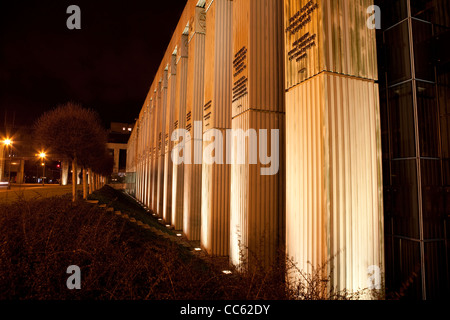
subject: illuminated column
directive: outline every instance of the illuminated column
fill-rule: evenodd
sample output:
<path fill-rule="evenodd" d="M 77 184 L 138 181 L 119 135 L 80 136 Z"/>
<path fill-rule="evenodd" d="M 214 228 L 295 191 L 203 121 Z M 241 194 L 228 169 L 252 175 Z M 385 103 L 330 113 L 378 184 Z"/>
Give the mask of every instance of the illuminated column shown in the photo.
<path fill-rule="evenodd" d="M 185 30 L 185 32 L 182 36 L 178 46 L 177 55 L 177 73 L 176 88 L 175 107 L 173 121 L 173 128 L 174 130 L 186 128 L 186 105 L 187 83 L 188 49 L 188 30 Z M 173 163 L 173 182 L 172 186 L 173 190 L 172 197 L 172 224 L 176 230 L 182 230 L 183 226 L 184 181 L 184 171 L 185 165 L 182 163 L 178 165 Z M 173 146 L 174 153 L 179 152 L 178 140 L 175 139 Z"/>
<path fill-rule="evenodd" d="M 138 133 L 139 145 L 138 153 L 139 165 L 139 195 L 138 200 L 142 202 L 143 200 L 143 177 L 144 179 L 142 167 L 143 169 L 143 139 L 142 135 L 143 129 L 142 117 L 139 117 L 139 129 Z"/>
<path fill-rule="evenodd" d="M 171 137 L 173 130 L 173 121 L 175 105 L 176 85 L 176 51 L 174 51 L 168 66 L 168 78 L 167 101 L 167 110 L 165 126 L 166 126 L 166 131 L 164 141 L 164 162 L 165 166 L 164 173 L 164 193 L 163 218 L 167 224 L 171 224 L 172 214 L 172 187 L 173 179 L 172 175 L 173 171 L 173 164 L 171 155 L 172 147 Z"/>
<path fill-rule="evenodd" d="M 151 208 L 151 202 L 152 180 L 151 162 L 152 154 L 152 123 L 153 103 L 152 99 L 149 98 L 147 108 L 147 128 L 146 133 L 147 137 L 147 141 L 145 145 L 145 149 L 147 150 L 147 156 L 145 160 L 145 165 L 147 168 L 147 174 L 145 178 L 147 181 L 147 193 L 145 196 L 148 210 Z"/>
<path fill-rule="evenodd" d="M 140 202 L 142 199 L 142 176 L 141 167 L 142 163 L 141 162 L 142 160 L 140 156 L 138 156 L 137 174 L 138 178 L 138 189 L 137 198 Z"/>
<path fill-rule="evenodd" d="M 147 136 L 147 130 L 148 124 L 147 126 L 148 116 L 148 109 L 146 106 L 142 109 L 144 110 L 143 117 L 143 126 L 142 130 L 143 142 L 142 150 L 143 154 L 142 163 L 142 172 L 143 182 L 142 201 L 144 205 L 148 205 L 147 200 L 148 183 L 147 178 L 147 159 L 148 155 Z"/>
<path fill-rule="evenodd" d="M 61 163 L 61 182 L 63 186 L 66 186 L 68 184 L 69 166 L 69 161 L 67 160 L 63 160 Z"/>
<path fill-rule="evenodd" d="M 136 194 L 135 196 L 137 200 L 139 200 L 140 188 L 140 183 L 139 178 L 140 180 L 139 164 L 140 166 L 139 151 L 138 147 L 139 145 L 139 119 L 138 119 L 135 126 L 135 136 L 136 146 L 135 151 L 136 151 L 135 155 L 136 167 Z M 98 188 L 98 183 L 97 186 Z"/>
<path fill-rule="evenodd" d="M 144 151 L 143 167 L 144 167 L 143 173 L 144 187 L 143 198 L 143 202 L 148 208 L 149 204 L 148 200 L 149 188 L 149 181 L 148 177 L 149 171 L 148 163 L 149 153 L 149 120 L 150 116 L 149 112 L 149 107 L 148 102 L 144 107 L 145 113 L 143 133 L 144 139 L 143 151 Z"/>
<path fill-rule="evenodd" d="M 148 182 L 147 203 L 148 203 L 147 207 L 151 210 L 152 198 L 152 142 L 154 130 L 153 129 L 152 124 L 154 113 L 153 99 L 151 97 L 150 99 L 148 111 L 149 115 L 148 122 L 148 128 L 147 132 L 148 136 L 148 142 L 146 146 L 146 147 L 148 151 L 148 156 L 146 162 L 146 163 L 148 170 L 147 176 L 146 178 Z"/>
<path fill-rule="evenodd" d="M 266 267 L 277 261 L 279 251 L 284 243 L 285 226 L 284 221 L 284 166 L 279 160 L 284 159 L 283 150 L 284 120 L 283 65 L 282 2 L 277 0 L 238 0 L 233 2 L 233 77 L 232 100 L 232 128 L 236 136 L 230 137 L 232 145 L 230 231 L 230 259 L 233 264 L 246 268 L 246 263 L 251 267 L 259 262 Z"/>
<path fill-rule="evenodd" d="M 376 273 L 374 266 L 384 272 L 384 257 L 381 154 L 378 90 L 375 30 L 370 30 L 366 24 L 368 18 L 367 9 L 374 2 L 369 0 L 332 1 L 328 0 L 284 0 L 285 17 L 286 119 L 287 173 L 287 252 L 304 272 L 311 272 L 313 267 L 325 264 L 331 258 L 326 272 L 331 275 L 331 285 L 339 290 L 346 289 L 352 291 L 367 288 L 369 273 Z"/>
<path fill-rule="evenodd" d="M 145 181 L 144 176 L 144 161 L 145 157 L 144 136 L 144 124 L 143 111 L 142 111 L 139 118 L 140 120 L 140 128 L 139 132 L 140 146 L 139 152 L 140 156 L 139 158 L 140 160 L 140 182 L 141 186 L 140 191 L 140 195 L 139 199 L 143 204 L 144 198 L 144 185 Z"/>
<path fill-rule="evenodd" d="M 160 114 L 159 123 L 160 128 L 158 136 L 158 148 L 157 152 L 158 162 L 157 201 L 158 201 L 157 208 L 157 212 L 158 216 L 163 217 L 164 193 L 164 157 L 165 159 L 164 150 L 165 150 L 164 146 L 166 129 L 165 127 L 166 123 L 167 105 L 168 71 L 164 69 L 163 76 L 161 87 L 161 110 Z"/>
<path fill-rule="evenodd" d="M 152 211 L 157 214 L 157 194 L 158 158 L 157 154 L 158 152 L 158 141 L 160 122 L 159 117 L 161 110 L 161 106 L 160 91 L 161 83 L 159 82 L 154 92 L 155 110 L 153 121 L 153 126 L 154 130 L 152 142 Z"/>
<path fill-rule="evenodd" d="M 205 13 L 204 8 L 196 7 L 194 16 L 190 23 L 189 40 L 188 74 L 187 91 L 186 118 L 186 129 L 190 134 L 190 139 L 185 142 L 191 146 L 191 160 L 185 165 L 184 188 L 184 196 L 183 231 L 189 240 L 200 240 L 201 218 L 201 194 L 202 190 L 201 186 L 202 180 L 201 172 L 202 168 L 202 126 L 195 126 L 195 123 L 201 123 L 203 116 L 204 94 L 204 71 L 205 37 L 206 30 Z"/>
<path fill-rule="evenodd" d="M 230 190 L 230 172 L 231 166 L 227 163 L 226 155 L 229 154 L 227 147 L 226 130 L 231 128 L 231 98 L 232 68 L 232 0 L 208 0 L 206 4 L 206 27 L 208 31 L 206 35 L 205 64 L 205 93 L 203 113 L 203 151 L 215 162 L 203 159 L 202 174 L 202 189 L 201 244 L 209 254 L 220 256 L 229 256 Z"/>

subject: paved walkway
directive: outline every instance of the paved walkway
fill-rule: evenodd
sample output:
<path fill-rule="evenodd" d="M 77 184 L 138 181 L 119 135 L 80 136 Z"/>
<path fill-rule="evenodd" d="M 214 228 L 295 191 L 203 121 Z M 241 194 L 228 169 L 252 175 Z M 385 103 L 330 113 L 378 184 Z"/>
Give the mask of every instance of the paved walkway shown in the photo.
<path fill-rule="evenodd" d="M 0 188 L 0 204 L 5 203 L 11 203 L 22 199 L 29 200 L 34 199 L 45 198 L 55 196 L 59 196 L 73 192 L 72 191 L 72 186 L 46 185 L 45 186 L 34 184 L 28 185 L 12 185 L 11 191 L 4 188 Z M 78 186 L 78 190 L 80 190 L 80 186 Z"/>

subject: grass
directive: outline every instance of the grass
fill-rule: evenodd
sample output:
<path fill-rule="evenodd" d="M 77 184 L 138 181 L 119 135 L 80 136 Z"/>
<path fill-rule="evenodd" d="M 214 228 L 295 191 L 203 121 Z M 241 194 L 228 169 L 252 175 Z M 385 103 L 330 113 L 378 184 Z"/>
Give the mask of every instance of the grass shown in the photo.
<path fill-rule="evenodd" d="M 208 299 L 221 297 L 220 275 L 204 262 L 190 253 L 174 244 L 97 207 L 81 201 L 72 205 L 70 195 L 42 200 L 23 201 L 13 204 L 0 206 L 0 228 L 4 231 L 0 235 L 0 299 L 67 300 L 91 299 L 110 300 L 121 300 Z M 77 265 L 81 268 L 82 290 L 67 290 L 66 281 L 69 276 L 66 272 L 69 265 Z M 209 287 L 206 283 L 216 283 Z"/>

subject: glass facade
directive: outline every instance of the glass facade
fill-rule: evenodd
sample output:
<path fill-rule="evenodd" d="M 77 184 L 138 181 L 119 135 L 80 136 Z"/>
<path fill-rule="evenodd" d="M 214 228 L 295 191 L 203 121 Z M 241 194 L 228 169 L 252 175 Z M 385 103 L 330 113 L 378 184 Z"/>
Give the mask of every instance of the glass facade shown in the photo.
<path fill-rule="evenodd" d="M 377 32 L 383 151 L 384 199 L 386 250 L 386 286 L 388 293 L 395 293 L 402 298 L 421 299 L 441 299 L 449 296 L 450 288 L 449 266 L 450 208 L 450 20 L 450 0 L 380 0 L 375 2 L 382 10 L 382 29 Z"/>

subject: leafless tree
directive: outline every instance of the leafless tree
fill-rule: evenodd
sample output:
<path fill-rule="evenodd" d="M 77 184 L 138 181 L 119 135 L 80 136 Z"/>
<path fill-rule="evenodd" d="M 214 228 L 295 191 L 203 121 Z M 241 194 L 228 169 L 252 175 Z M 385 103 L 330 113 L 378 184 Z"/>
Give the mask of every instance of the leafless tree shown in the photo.
<path fill-rule="evenodd" d="M 36 140 L 44 146 L 51 148 L 53 152 L 64 154 L 72 160 L 72 186 L 73 201 L 77 201 L 77 190 L 76 186 L 77 178 L 77 166 L 80 164 L 83 168 L 83 177 L 84 195 L 86 198 L 86 170 L 94 167 L 99 160 L 98 157 L 106 157 L 106 149 L 107 135 L 101 124 L 100 118 L 96 112 L 92 110 L 83 108 L 80 104 L 69 102 L 43 114 L 36 122 L 34 126 Z"/>

